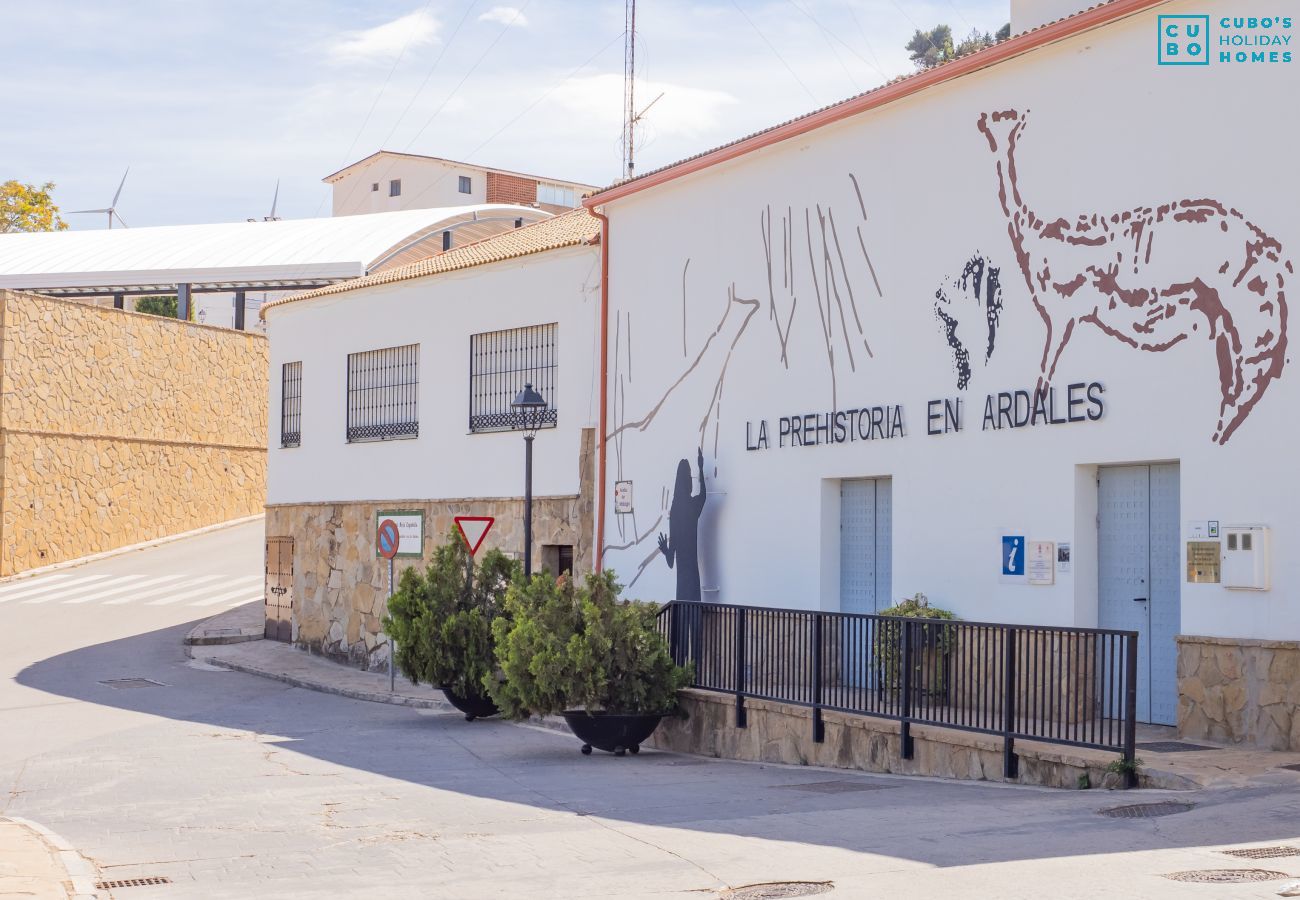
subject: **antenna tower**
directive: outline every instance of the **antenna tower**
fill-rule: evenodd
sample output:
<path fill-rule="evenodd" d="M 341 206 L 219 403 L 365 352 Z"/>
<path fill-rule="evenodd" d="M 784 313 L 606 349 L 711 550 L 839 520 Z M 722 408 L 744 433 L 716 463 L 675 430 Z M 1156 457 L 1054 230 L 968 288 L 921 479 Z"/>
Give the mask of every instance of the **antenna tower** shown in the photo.
<path fill-rule="evenodd" d="M 634 173 L 634 130 L 637 119 L 634 98 L 636 17 L 636 0 L 625 0 L 625 53 L 624 90 L 625 98 L 623 148 L 623 165 L 624 177 L 631 178 Z"/>

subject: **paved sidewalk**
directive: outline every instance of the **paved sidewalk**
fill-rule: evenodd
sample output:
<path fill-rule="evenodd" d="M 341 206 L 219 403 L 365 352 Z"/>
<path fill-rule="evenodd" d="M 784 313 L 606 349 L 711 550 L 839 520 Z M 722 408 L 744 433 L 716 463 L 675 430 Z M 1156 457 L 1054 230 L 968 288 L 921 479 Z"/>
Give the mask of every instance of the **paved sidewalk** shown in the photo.
<path fill-rule="evenodd" d="M 184 641 L 185 645 L 192 646 L 226 645 L 264 639 L 265 623 L 263 602 L 252 602 L 234 608 L 205 620 L 194 627 L 187 635 Z"/>
<path fill-rule="evenodd" d="M 440 691 L 424 685 L 413 686 L 399 675 L 391 692 L 387 672 L 366 672 L 311 655 L 280 642 L 239 637 L 240 644 L 223 644 L 234 633 L 246 634 L 260 626 L 262 609 L 256 602 L 227 612 L 197 625 L 186 639 L 192 658 L 228 669 L 271 678 L 299 687 L 362 700 L 443 711 L 452 710 Z M 1300 784 L 1300 773 L 1282 767 L 1300 764 L 1300 753 L 1219 746 L 1199 740 L 1179 742 L 1209 748 L 1187 752 L 1156 752 L 1139 747 L 1137 755 L 1152 787 L 1175 790 L 1224 789 L 1271 786 L 1290 787 Z M 1157 726 L 1139 726 L 1139 742 L 1179 741 L 1174 729 Z M 1065 757 L 1095 755 L 1095 751 L 1021 741 L 1041 752 Z M 553 717 L 533 723 L 564 730 L 563 720 Z"/>
<path fill-rule="evenodd" d="M 38 900 L 63 900 L 95 897 L 95 869 L 78 853 L 42 827 L 25 820 L 0 817 L 0 898 L 34 898 Z"/>

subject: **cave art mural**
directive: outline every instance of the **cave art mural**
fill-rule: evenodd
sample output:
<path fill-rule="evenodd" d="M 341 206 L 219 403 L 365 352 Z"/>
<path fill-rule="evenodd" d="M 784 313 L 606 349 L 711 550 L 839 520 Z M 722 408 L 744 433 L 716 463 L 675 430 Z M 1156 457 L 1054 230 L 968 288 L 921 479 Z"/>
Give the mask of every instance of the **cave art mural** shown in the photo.
<path fill-rule="evenodd" d="M 987 364 L 994 354 L 1003 305 L 999 269 L 978 251 L 965 263 L 959 275 L 947 277 L 935 293 L 934 314 L 953 356 L 953 366 L 958 390 L 965 390 L 969 385 L 973 374 L 972 353 L 981 358 L 982 364 Z"/>
<path fill-rule="evenodd" d="M 1201 332 L 1213 343 L 1221 391 L 1219 417 L 1212 438 L 1226 444 L 1286 366 L 1287 332 L 1286 277 L 1294 273 L 1292 262 L 1284 257 L 1282 245 L 1239 211 L 1211 198 L 1181 199 L 1160 205 L 1112 212 L 1076 211 L 1065 217 L 1059 210 L 1034 210 L 1017 178 L 1016 154 L 1029 120 L 1029 110 L 1011 109 L 980 114 L 977 125 L 995 159 L 998 194 L 1012 248 L 1032 301 L 1047 328 L 1040 366 L 1040 389 L 1050 381 L 1077 325 L 1087 324 L 1135 349 L 1160 353 Z"/>
<path fill-rule="evenodd" d="M 679 461 L 669 512 L 669 534 L 659 533 L 658 547 L 669 567 L 676 569 L 676 600 L 682 602 L 699 602 L 701 598 L 701 587 L 698 546 L 698 529 L 707 496 L 703 450 L 699 449 L 697 459 L 699 492 L 693 495 L 690 463 L 685 458 Z"/>
<path fill-rule="evenodd" d="M 812 353 L 806 361 L 822 371 L 821 390 L 830 409 L 839 408 L 841 381 L 873 357 L 869 304 L 885 300 L 865 229 L 867 208 L 857 177 L 849 173 L 842 183 L 848 203 L 761 208 L 754 218 L 764 269 L 756 275 L 763 286 L 755 296 L 731 282 L 718 298 L 718 306 L 692 298 L 691 259 L 683 261 L 679 280 L 681 331 L 680 347 L 657 357 L 655 368 L 645 371 L 634 368 L 632 313 L 622 309 L 612 319 L 612 363 L 610 379 L 611 428 L 607 438 L 614 480 L 638 479 L 638 497 L 653 496 L 657 501 L 652 511 L 613 516 L 603 553 L 644 548 L 633 571 L 628 572 L 627 588 L 633 588 L 648 568 L 657 564 L 676 571 L 678 599 L 699 599 L 711 589 L 700 581 L 715 558 L 712 537 L 707 529 L 705 464 L 717 478 L 724 396 L 729 365 L 740 340 L 761 341 L 772 364 L 788 370 L 799 350 L 791 337 L 797 330 L 810 328 Z M 630 471 L 624 459 L 627 438 L 650 431 L 660 418 L 694 423 L 694 433 L 662 437 L 663 444 L 698 446 L 699 492 L 693 495 L 688 461 L 682 460 L 670 481 L 671 463 L 658 472 Z M 661 380 L 650 401 L 631 407 L 626 394 L 635 377 Z M 765 318 L 771 329 L 752 327 Z M 674 372 L 672 356 L 681 355 Z"/>

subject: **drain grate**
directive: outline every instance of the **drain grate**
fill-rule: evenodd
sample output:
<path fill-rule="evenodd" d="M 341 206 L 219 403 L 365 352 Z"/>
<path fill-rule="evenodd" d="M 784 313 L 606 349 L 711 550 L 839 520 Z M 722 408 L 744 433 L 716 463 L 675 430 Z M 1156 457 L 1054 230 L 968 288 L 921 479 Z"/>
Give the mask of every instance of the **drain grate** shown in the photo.
<path fill-rule="evenodd" d="M 1198 870 L 1168 873 L 1163 876 L 1168 879 L 1181 882 L 1222 884 L 1272 881 L 1291 877 L 1284 873 L 1259 869 L 1213 869 L 1211 870 Z"/>
<path fill-rule="evenodd" d="M 141 878 L 130 878 L 96 882 L 96 890 L 109 890 L 133 887 L 139 887 L 172 884 L 172 878 L 164 876 L 153 876 Z"/>
<path fill-rule="evenodd" d="M 126 678 L 103 680 L 98 683 L 116 689 L 134 689 L 167 686 L 163 683 L 146 678 L 134 677 L 136 678 Z"/>
<path fill-rule="evenodd" d="M 1213 747 L 1177 741 L 1150 741 L 1152 742 L 1139 743 L 1135 745 L 1136 749 L 1150 752 L 1167 753 L 1190 752 L 1217 749 Z"/>
<path fill-rule="evenodd" d="M 748 885 L 722 892 L 721 900 L 789 900 L 789 898 L 801 898 L 829 893 L 834 887 L 832 882 L 774 882 Z"/>
<path fill-rule="evenodd" d="M 871 791 L 894 787 L 894 785 L 878 784 L 854 780 L 833 780 L 816 782 L 775 786 L 781 789 L 794 790 L 816 793 L 827 793 L 825 794 Z"/>
<path fill-rule="evenodd" d="M 1288 846 L 1270 846 L 1262 847 L 1233 849 L 1220 851 L 1226 855 L 1247 859 L 1268 859 L 1290 857 L 1300 855 L 1300 848 Z"/>
<path fill-rule="evenodd" d="M 1194 804 L 1174 801 L 1162 801 L 1160 802 L 1128 805 L 1099 810 L 1099 814 L 1113 818 L 1151 818 L 1167 816 L 1185 812 L 1194 808 Z"/>

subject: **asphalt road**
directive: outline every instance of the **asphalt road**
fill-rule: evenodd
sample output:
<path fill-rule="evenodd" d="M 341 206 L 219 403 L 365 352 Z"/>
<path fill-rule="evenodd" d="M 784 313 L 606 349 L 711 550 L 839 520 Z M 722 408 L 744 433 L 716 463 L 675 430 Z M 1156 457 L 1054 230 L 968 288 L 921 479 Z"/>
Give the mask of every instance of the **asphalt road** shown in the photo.
<path fill-rule="evenodd" d="M 1250 844 L 1300 845 L 1300 791 L 1286 787 L 1188 794 L 1072 792 L 724 762 L 644 750 L 638 757 L 582 756 L 573 738 L 539 729 L 340 698 L 188 661 L 180 642 L 190 624 L 240 599 L 261 571 L 261 525 L 235 528 L 0 588 L 0 812 L 41 822 L 78 847 L 112 879 L 163 877 L 172 883 L 115 890 L 118 898 L 712 898 L 728 887 L 775 881 L 834 882 L 832 897 L 1274 897 L 1281 882 L 1198 886 L 1165 876 L 1187 870 L 1260 868 L 1300 876 L 1300 855 L 1251 861 L 1224 855 L 1222 849 Z M 1117 819 L 1098 814 L 1111 806 L 1170 799 L 1192 807 L 1161 819 Z M 144 679 L 137 688 L 104 684 L 115 679 Z"/>

